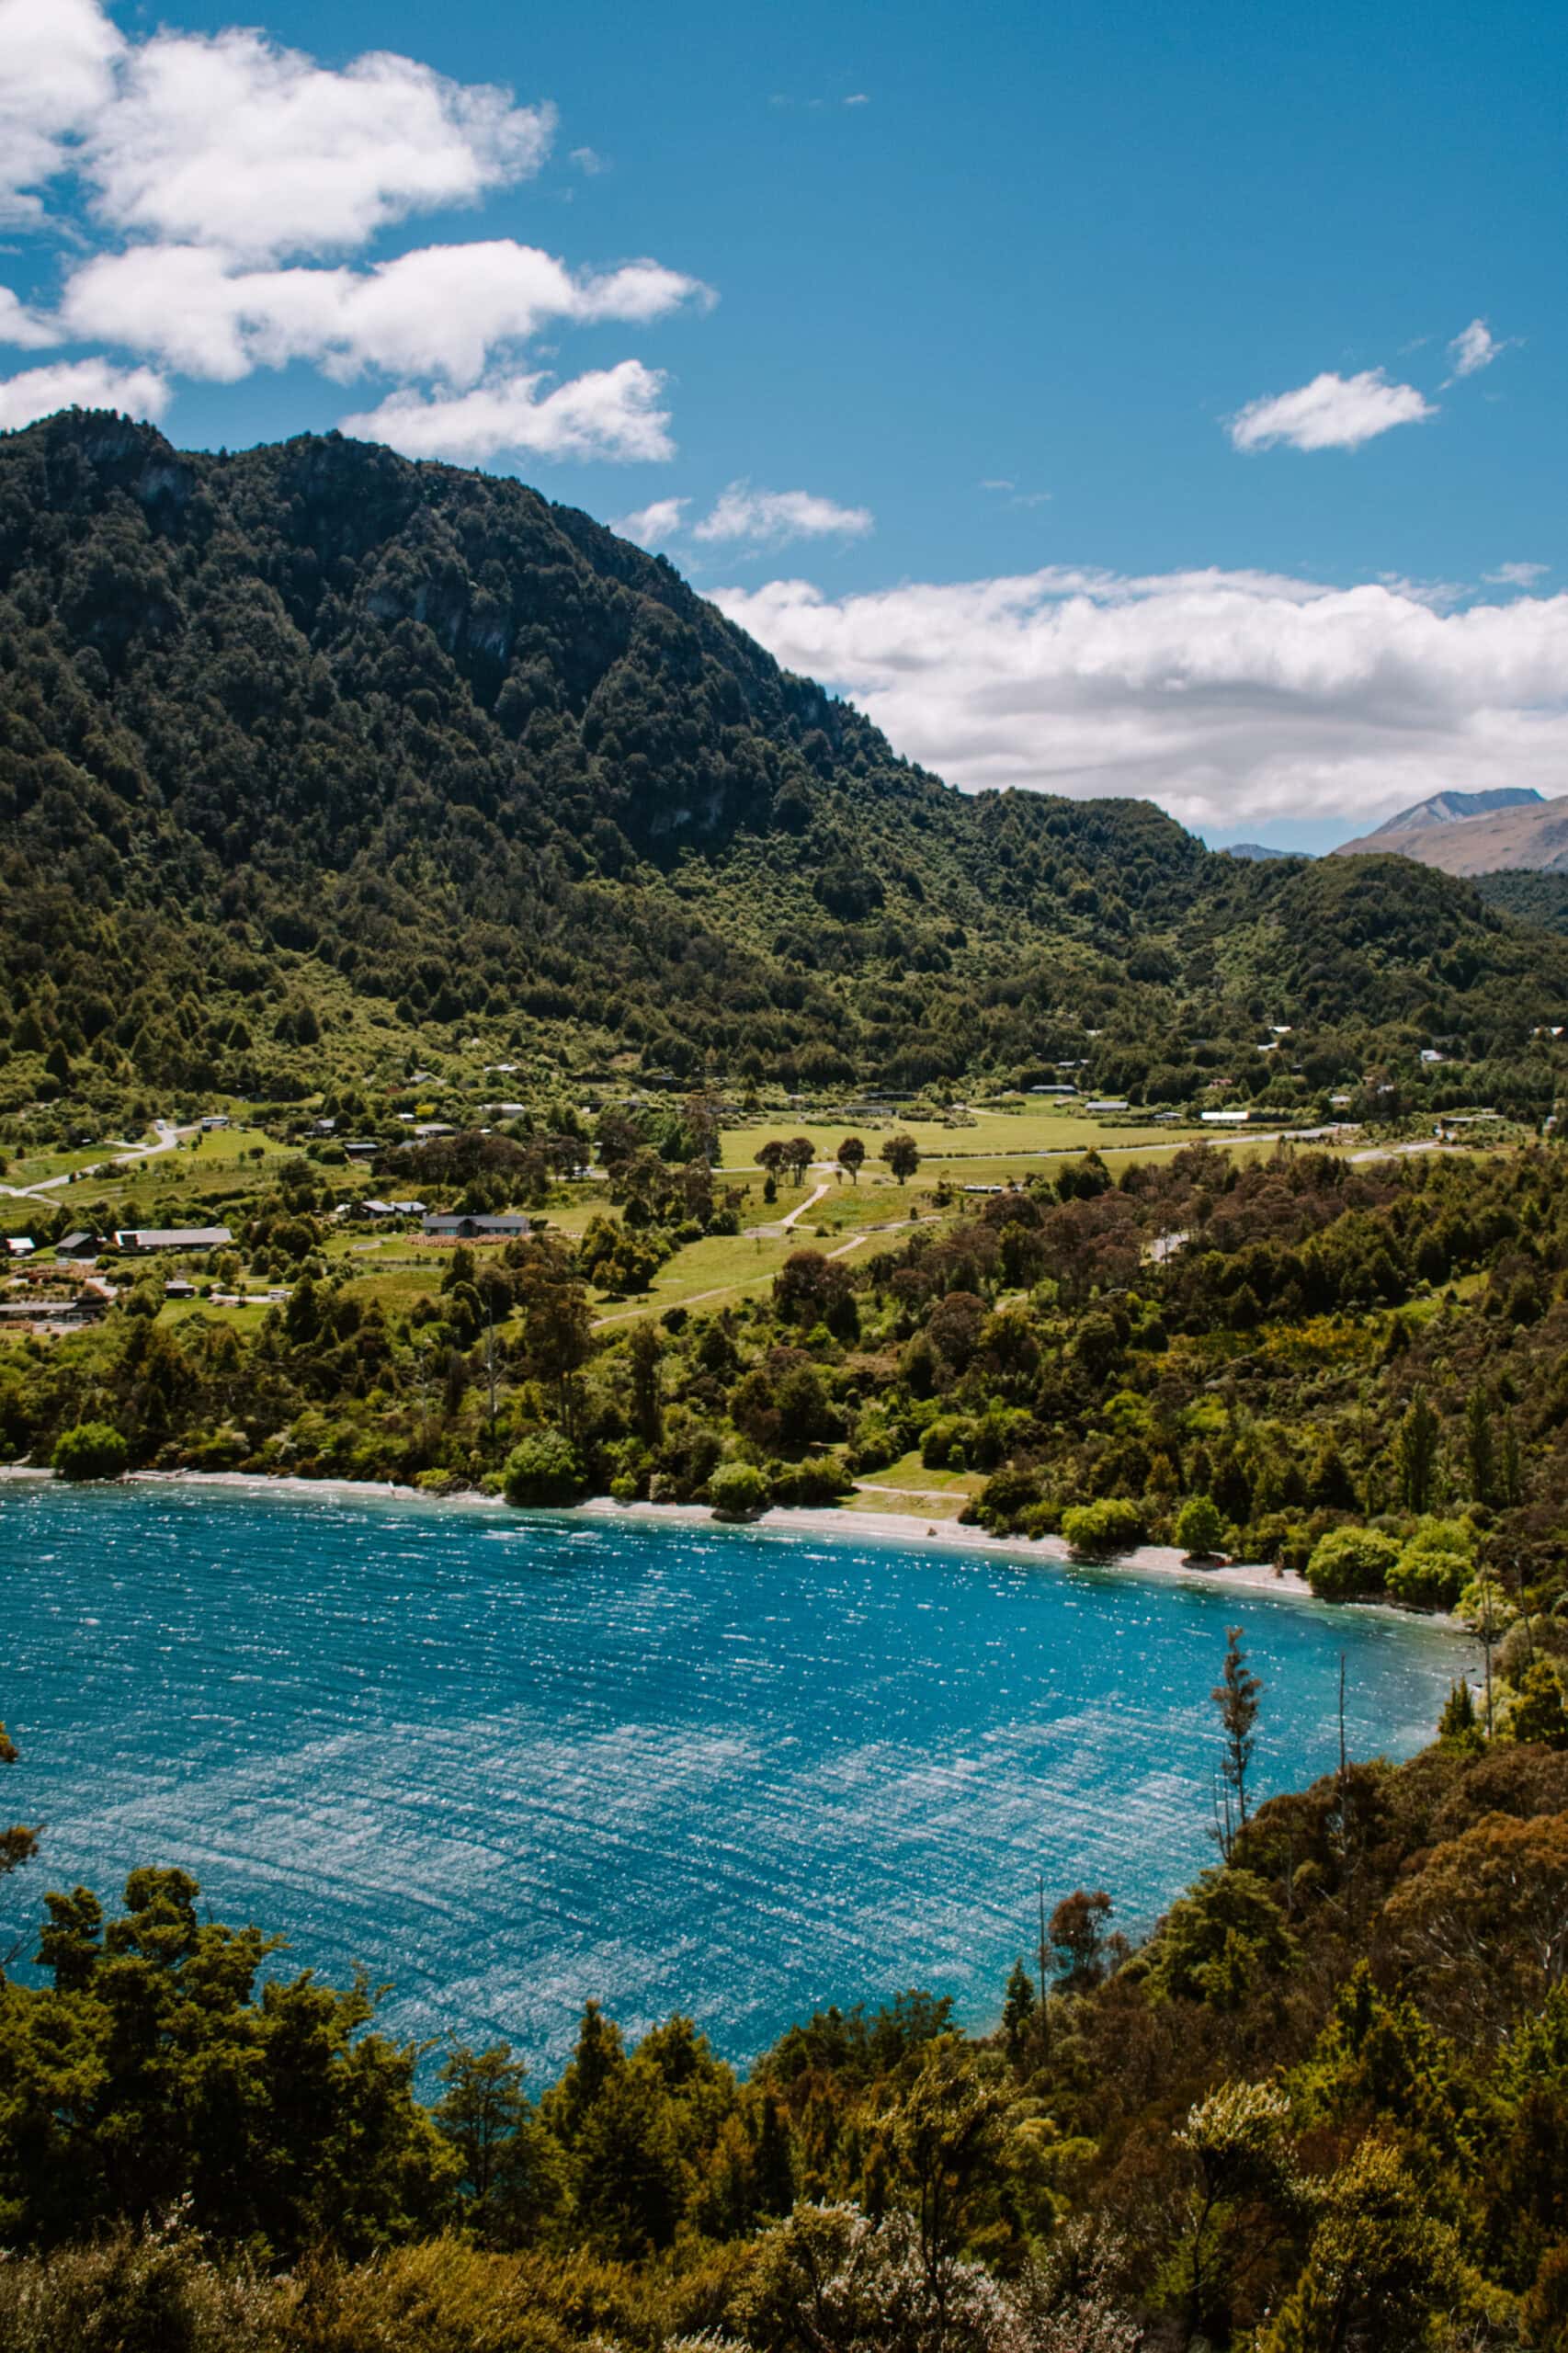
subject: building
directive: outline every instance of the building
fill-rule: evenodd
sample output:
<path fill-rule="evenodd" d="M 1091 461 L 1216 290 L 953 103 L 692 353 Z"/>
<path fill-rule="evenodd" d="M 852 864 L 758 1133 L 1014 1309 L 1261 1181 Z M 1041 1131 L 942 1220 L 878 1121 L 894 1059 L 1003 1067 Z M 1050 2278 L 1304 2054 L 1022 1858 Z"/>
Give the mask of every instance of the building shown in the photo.
<path fill-rule="evenodd" d="M 31 1237 L 24 1235 L 5 1236 L 5 1246 L 7 1255 L 14 1258 L 22 1258 L 33 1255 L 36 1245 Z"/>
<path fill-rule="evenodd" d="M 1125 1097 L 1090 1099 L 1084 1107 L 1090 1115 L 1127 1111 L 1131 1107 Z"/>
<path fill-rule="evenodd" d="M 55 1245 L 56 1256 L 61 1258 L 85 1259 L 95 1258 L 103 1251 L 104 1244 L 103 1237 L 85 1230 L 77 1230 L 69 1233 Z"/>
<path fill-rule="evenodd" d="M 232 1246 L 233 1236 L 227 1225 L 201 1228 L 179 1229 L 117 1229 L 112 1237 L 115 1247 L 123 1253 L 139 1254 L 169 1251 L 203 1252 Z"/>
<path fill-rule="evenodd" d="M 1251 1117 L 1250 1110 L 1244 1108 L 1202 1110 L 1199 1115 L 1201 1122 L 1208 1124 L 1220 1124 L 1237 1126 L 1247 1124 Z"/>
<path fill-rule="evenodd" d="M 424 1216 L 423 1232 L 429 1238 L 457 1240 L 491 1240 L 522 1238 L 531 1233 L 530 1221 L 524 1215 L 480 1215 L 451 1213 Z"/>

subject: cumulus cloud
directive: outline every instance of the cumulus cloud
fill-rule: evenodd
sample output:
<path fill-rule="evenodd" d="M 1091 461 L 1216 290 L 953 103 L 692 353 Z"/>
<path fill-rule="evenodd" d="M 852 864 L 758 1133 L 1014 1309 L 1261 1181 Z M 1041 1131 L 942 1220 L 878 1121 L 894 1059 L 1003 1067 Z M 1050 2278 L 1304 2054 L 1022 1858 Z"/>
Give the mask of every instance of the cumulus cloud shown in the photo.
<path fill-rule="evenodd" d="M 1427 420 L 1437 412 L 1414 386 L 1391 382 L 1381 369 L 1366 370 L 1347 379 L 1326 371 L 1308 384 L 1283 394 L 1254 400 L 1226 422 L 1233 447 L 1248 452 L 1284 443 L 1301 451 L 1357 448 L 1397 426 Z"/>
<path fill-rule="evenodd" d="M 820 677 L 854 697 L 902 750 L 968 790 L 1013 787 L 1153 797 L 1189 825 L 1258 824 L 1275 817 L 1343 819 L 1346 833 L 1442 788 L 1472 789 L 1507 779 L 1568 792 L 1568 595 L 1446 610 L 1383 584 L 1340 589 L 1275 574 L 1205 572 L 1137 578 L 1051 568 L 1019 576 L 833 598 L 800 578 L 715 592 L 717 603 L 790 668 Z"/>
<path fill-rule="evenodd" d="M 1451 370 L 1450 382 L 1487 369 L 1509 346 L 1509 339 L 1497 339 L 1493 336 L 1483 318 L 1476 317 L 1448 346 L 1448 356 Z"/>
<path fill-rule="evenodd" d="M 1543 563 L 1530 562 L 1513 562 L 1502 564 L 1484 576 L 1488 584 L 1530 589 L 1548 574 L 1551 567 Z"/>
<path fill-rule="evenodd" d="M 73 273 L 59 313 L 62 331 L 75 339 L 105 339 L 157 357 L 187 374 L 234 381 L 259 367 L 309 359 L 338 381 L 373 369 L 400 377 L 434 376 L 458 387 L 476 383 L 504 347 L 524 342 L 549 323 L 650 322 L 687 302 L 712 299 L 697 281 L 646 260 L 604 273 L 573 273 L 560 259 L 506 239 L 415 249 L 372 267 L 235 269 L 224 256 L 202 245 L 149 245 L 98 256 Z"/>
<path fill-rule="evenodd" d="M 210 38 L 162 33 L 127 54 L 114 101 L 95 116 L 83 144 L 81 169 L 92 186 L 96 213 L 114 229 L 174 241 L 200 241 L 253 259 L 353 248 L 387 225 L 418 210 L 474 203 L 485 191 L 536 173 L 548 152 L 555 120 L 552 108 L 517 106 L 507 89 L 455 84 L 414 60 L 385 52 L 367 54 L 337 72 L 250 31 L 230 30 Z"/>
<path fill-rule="evenodd" d="M 165 379 L 148 368 L 119 369 L 100 358 L 44 366 L 0 381 L 0 430 L 13 430 L 67 406 L 123 410 L 136 416 L 155 421 L 165 412 L 172 392 Z"/>
<path fill-rule="evenodd" d="M 653 502 L 645 507 L 612 520 L 609 529 L 647 550 L 664 544 L 679 533 L 683 513 L 691 501 L 684 497 L 673 496 Z"/>
<path fill-rule="evenodd" d="M 0 0 L 0 221 L 33 225 L 43 217 L 42 188 L 68 164 L 70 140 L 98 117 L 112 94 L 114 68 L 127 45 L 95 0 Z"/>
<path fill-rule="evenodd" d="M 61 338 L 56 329 L 51 323 L 25 306 L 9 288 L 0 287 L 0 343 L 17 348 L 46 348 L 58 343 Z"/>
<path fill-rule="evenodd" d="M 775 492 L 755 489 L 743 480 L 730 484 L 721 494 L 710 513 L 692 528 L 692 538 L 702 542 L 750 542 L 756 545 L 778 545 L 801 538 L 863 537 L 874 529 L 874 517 L 867 508 L 842 506 L 827 497 L 803 491 Z"/>
<path fill-rule="evenodd" d="M 659 406 L 665 379 L 634 359 L 607 370 L 590 372 L 545 392 L 541 374 L 514 374 L 460 393 L 426 396 L 414 390 L 397 392 L 371 411 L 342 419 L 345 432 L 387 443 L 409 457 L 478 461 L 504 455 L 621 460 L 658 460 L 674 456 L 667 412 Z"/>
<path fill-rule="evenodd" d="M 666 457 L 672 453 L 658 375 L 635 359 L 558 384 L 526 364 L 525 347 L 546 329 L 611 323 L 641 326 L 714 299 L 709 288 L 651 259 L 588 270 L 508 238 L 426 244 L 366 267 L 350 257 L 373 236 L 416 212 L 466 206 L 540 169 L 556 127 L 551 105 L 517 105 L 510 89 L 452 81 L 410 57 L 374 51 L 333 70 L 253 30 L 122 38 L 98 0 L 0 0 L 0 217 L 40 223 L 48 184 L 69 174 L 77 209 L 70 229 L 77 251 L 84 216 L 101 249 L 69 270 L 52 314 L 0 287 L 0 342 L 28 349 L 97 343 L 116 354 L 72 365 L 167 403 L 164 369 L 222 383 L 302 360 L 340 383 L 379 374 L 402 388 L 361 419 L 403 447 L 432 454 Z M 581 146 L 571 158 L 581 173 L 602 168 L 595 151 Z"/>

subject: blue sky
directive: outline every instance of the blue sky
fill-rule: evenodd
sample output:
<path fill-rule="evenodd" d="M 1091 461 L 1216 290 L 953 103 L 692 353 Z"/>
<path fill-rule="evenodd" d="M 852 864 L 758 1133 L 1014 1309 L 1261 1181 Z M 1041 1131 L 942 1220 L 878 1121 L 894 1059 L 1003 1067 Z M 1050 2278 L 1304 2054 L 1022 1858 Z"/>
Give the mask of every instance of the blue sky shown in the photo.
<path fill-rule="evenodd" d="M 1431 790 L 1509 782 L 1568 791 L 1568 600 L 1563 590 L 1566 15 L 1559 6 L 881 6 L 506 8 L 270 3 L 259 17 L 178 0 L 165 13 L 91 0 L 0 0 L 0 119 L 19 127 L 3 268 L 1 419 L 102 387 L 187 444 L 233 446 L 351 420 L 418 453 L 486 464 L 638 530 L 789 661 L 855 693 L 904 749 L 964 784 L 1150 793 L 1215 841 L 1245 835 L 1322 847 Z"/>

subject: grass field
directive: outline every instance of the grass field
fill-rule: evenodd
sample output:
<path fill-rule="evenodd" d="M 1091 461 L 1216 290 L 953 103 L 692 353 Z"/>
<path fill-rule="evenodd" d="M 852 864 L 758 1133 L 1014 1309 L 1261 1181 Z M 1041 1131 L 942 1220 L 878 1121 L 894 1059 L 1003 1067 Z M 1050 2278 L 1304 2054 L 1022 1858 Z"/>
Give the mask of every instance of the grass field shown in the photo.
<path fill-rule="evenodd" d="M 743 1173 L 754 1165 L 755 1153 L 767 1141 L 802 1135 L 812 1140 L 819 1161 L 830 1161 L 846 1134 L 858 1134 L 868 1147 L 866 1172 L 879 1171 L 878 1154 L 886 1139 L 896 1132 L 911 1135 L 923 1154 L 936 1159 L 1055 1152 L 1075 1152 L 1119 1143 L 1167 1142 L 1199 1131 L 1145 1123 L 1122 1126 L 1091 1118 L 1080 1108 L 1020 1108 L 1016 1111 L 982 1111 L 965 1124 L 890 1118 L 879 1120 L 794 1120 L 788 1116 L 723 1131 L 722 1138 L 725 1172 Z"/>
<path fill-rule="evenodd" d="M 980 1494 L 986 1483 L 985 1472 L 927 1469 L 917 1450 L 913 1450 L 882 1470 L 863 1474 L 862 1484 L 869 1489 L 888 1489 L 932 1500 L 938 1496 L 955 1499 L 960 1507 L 964 1501 Z"/>

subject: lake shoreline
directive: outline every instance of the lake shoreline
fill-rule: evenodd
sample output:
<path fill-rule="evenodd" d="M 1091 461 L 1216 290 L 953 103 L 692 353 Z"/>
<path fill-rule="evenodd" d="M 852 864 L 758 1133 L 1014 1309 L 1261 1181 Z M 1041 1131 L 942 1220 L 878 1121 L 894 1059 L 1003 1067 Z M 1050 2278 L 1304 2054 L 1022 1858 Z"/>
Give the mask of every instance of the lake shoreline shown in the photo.
<path fill-rule="evenodd" d="M 1451 1614 L 1412 1610 L 1378 1601 L 1332 1603 L 1318 1600 L 1302 1574 L 1267 1563 L 1189 1562 L 1175 1546 L 1142 1545 L 1106 1562 L 1077 1558 L 1061 1537 L 999 1536 L 949 1520 L 924 1521 L 920 1515 L 778 1506 L 746 1521 L 721 1521 L 707 1505 L 617 1501 L 608 1496 L 590 1497 L 579 1505 L 525 1513 L 473 1488 L 439 1495 L 399 1483 L 255 1472 L 178 1470 L 130 1472 L 119 1483 L 410 1502 L 570 1524 L 573 1520 L 641 1522 L 653 1527 L 721 1529 L 768 1537 L 817 1538 L 895 1547 L 908 1553 L 949 1552 L 1168 1581 L 1285 1599 L 1315 1607 L 1370 1611 L 1455 1634 L 1470 1633 Z M 47 1467 L 0 1464 L 0 1482 L 56 1483 L 57 1474 Z"/>

